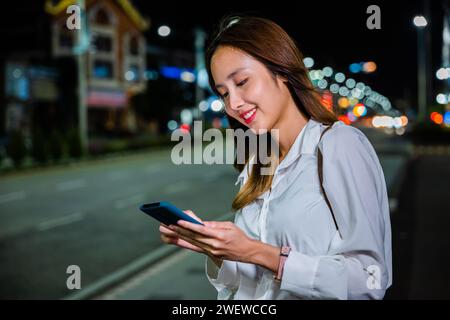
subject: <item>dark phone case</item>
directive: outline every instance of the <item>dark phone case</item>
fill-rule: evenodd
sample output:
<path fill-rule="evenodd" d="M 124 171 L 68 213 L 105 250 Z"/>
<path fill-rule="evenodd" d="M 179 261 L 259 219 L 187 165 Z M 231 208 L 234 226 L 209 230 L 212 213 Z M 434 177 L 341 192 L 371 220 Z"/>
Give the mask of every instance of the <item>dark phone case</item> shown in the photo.
<path fill-rule="evenodd" d="M 165 201 L 160 201 L 162 202 L 157 202 L 153 203 L 143 204 L 140 206 L 140 210 L 156 219 L 161 222 L 167 225 L 172 225 L 170 224 L 176 225 L 178 220 L 185 220 L 197 224 L 203 225 L 202 223 L 193 218 L 186 214 L 180 209 L 170 203 Z"/>

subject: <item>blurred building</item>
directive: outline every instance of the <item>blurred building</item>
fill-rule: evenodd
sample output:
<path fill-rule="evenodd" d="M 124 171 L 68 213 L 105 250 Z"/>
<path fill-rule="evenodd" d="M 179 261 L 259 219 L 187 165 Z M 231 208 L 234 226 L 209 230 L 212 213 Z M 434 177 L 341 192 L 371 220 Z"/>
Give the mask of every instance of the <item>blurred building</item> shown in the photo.
<path fill-rule="evenodd" d="M 85 53 L 86 95 L 86 103 L 88 110 L 88 129 L 91 133 L 112 132 L 135 132 L 135 115 L 130 106 L 130 97 L 145 90 L 146 86 L 145 72 L 146 68 L 146 43 L 143 33 L 149 26 L 148 20 L 144 19 L 129 0 L 86 0 L 85 20 L 88 43 Z M 55 58 L 66 57 L 75 57 L 74 49 L 77 44 L 77 30 L 71 30 L 65 25 L 70 14 L 66 11 L 69 6 L 78 4 L 76 0 L 64 0 L 62 1 L 46 1 L 45 11 L 51 15 L 51 41 L 52 53 Z"/>
<path fill-rule="evenodd" d="M 15 60 L 10 60 L 5 63 L 5 93 L 6 97 L 5 118 L 5 124 L 6 131 L 19 130 L 23 130 L 29 134 L 33 120 L 33 110 L 38 110 L 41 105 L 53 105 L 57 100 L 59 93 L 57 86 L 58 73 L 56 69 L 48 66 L 37 64 L 29 64 L 29 60 L 25 57 L 19 58 L 17 56 Z"/>
<path fill-rule="evenodd" d="M 61 77 L 68 78 L 75 78 L 76 74 L 69 75 L 74 68 L 70 61 L 56 61 L 51 58 L 50 54 L 48 22 L 40 4 L 41 15 L 38 11 L 31 19 L 25 10 L 22 24 L 6 23 L 1 30 L 1 39 L 6 44 L 0 54 L 0 138 L 3 145 L 5 137 L 12 131 L 17 130 L 22 132 L 28 141 L 32 130 L 39 128 L 48 132 L 59 129 L 76 120 L 70 112 L 70 104 L 76 97 L 72 96 L 66 83 L 60 81 Z"/>

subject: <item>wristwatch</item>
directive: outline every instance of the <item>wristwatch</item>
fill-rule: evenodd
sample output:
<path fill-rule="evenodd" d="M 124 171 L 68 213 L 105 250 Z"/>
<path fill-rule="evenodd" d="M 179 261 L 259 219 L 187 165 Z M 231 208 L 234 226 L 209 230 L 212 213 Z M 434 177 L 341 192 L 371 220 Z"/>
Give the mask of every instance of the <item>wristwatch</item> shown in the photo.
<path fill-rule="evenodd" d="M 274 275 L 274 280 L 278 282 L 281 282 L 281 280 L 283 273 L 284 265 L 287 258 L 288 257 L 291 250 L 291 248 L 287 246 L 282 246 L 280 250 L 280 256 L 278 268 L 276 275 Z"/>

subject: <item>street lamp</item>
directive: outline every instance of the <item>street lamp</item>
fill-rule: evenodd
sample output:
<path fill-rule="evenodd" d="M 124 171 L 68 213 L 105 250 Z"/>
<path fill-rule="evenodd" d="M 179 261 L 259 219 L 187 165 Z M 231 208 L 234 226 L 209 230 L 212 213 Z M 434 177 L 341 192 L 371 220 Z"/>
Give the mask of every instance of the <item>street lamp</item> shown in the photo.
<path fill-rule="evenodd" d="M 414 25 L 417 29 L 418 41 L 417 45 L 418 55 L 418 118 L 423 121 L 425 120 L 426 116 L 426 89 L 427 91 L 426 82 L 427 73 L 426 60 L 426 53 L 425 28 L 428 23 L 424 16 L 415 16 L 413 20 Z"/>
<path fill-rule="evenodd" d="M 166 37 L 170 35 L 171 31 L 170 27 L 169 27 L 165 25 L 158 27 L 158 35 L 162 37 Z"/>
<path fill-rule="evenodd" d="M 413 20 L 413 22 L 415 26 L 420 28 L 421 27 L 426 27 L 428 23 L 427 22 L 426 18 L 423 16 L 415 16 Z"/>

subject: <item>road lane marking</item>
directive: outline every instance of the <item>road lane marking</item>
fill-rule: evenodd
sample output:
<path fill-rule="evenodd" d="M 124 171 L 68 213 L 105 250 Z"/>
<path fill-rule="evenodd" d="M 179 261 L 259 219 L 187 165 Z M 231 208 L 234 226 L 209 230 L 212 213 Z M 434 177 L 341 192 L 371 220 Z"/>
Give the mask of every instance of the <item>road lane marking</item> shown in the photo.
<path fill-rule="evenodd" d="M 120 210 L 133 205 L 140 204 L 144 199 L 144 194 L 137 194 L 133 196 L 132 196 L 116 201 L 114 205 L 115 209 Z"/>
<path fill-rule="evenodd" d="M 1 195 L 0 196 L 0 204 L 8 202 L 20 200 L 24 199 L 26 194 L 25 193 L 24 191 L 16 191 L 18 192 L 13 192 Z"/>
<path fill-rule="evenodd" d="M 174 183 L 167 186 L 163 189 L 164 193 L 171 194 L 177 193 L 180 192 L 187 190 L 191 187 L 191 184 L 186 181 L 182 181 L 180 182 Z"/>
<path fill-rule="evenodd" d="M 38 231 L 45 231 L 61 226 L 67 225 L 81 220 L 85 217 L 84 216 L 82 212 L 77 212 L 72 214 L 57 218 L 42 222 L 35 226 Z"/>
<path fill-rule="evenodd" d="M 64 182 L 57 184 L 57 191 L 66 191 L 78 189 L 83 187 L 86 186 L 86 181 L 83 179 L 75 179 L 77 180 L 72 180 Z"/>
<path fill-rule="evenodd" d="M 144 172 L 148 174 L 150 174 L 158 172 L 162 170 L 163 169 L 162 165 L 147 165 L 149 166 L 145 167 Z"/>
<path fill-rule="evenodd" d="M 128 171 L 119 171 L 117 172 L 112 172 L 108 174 L 108 179 L 111 181 L 115 181 L 127 178 L 129 175 Z"/>

